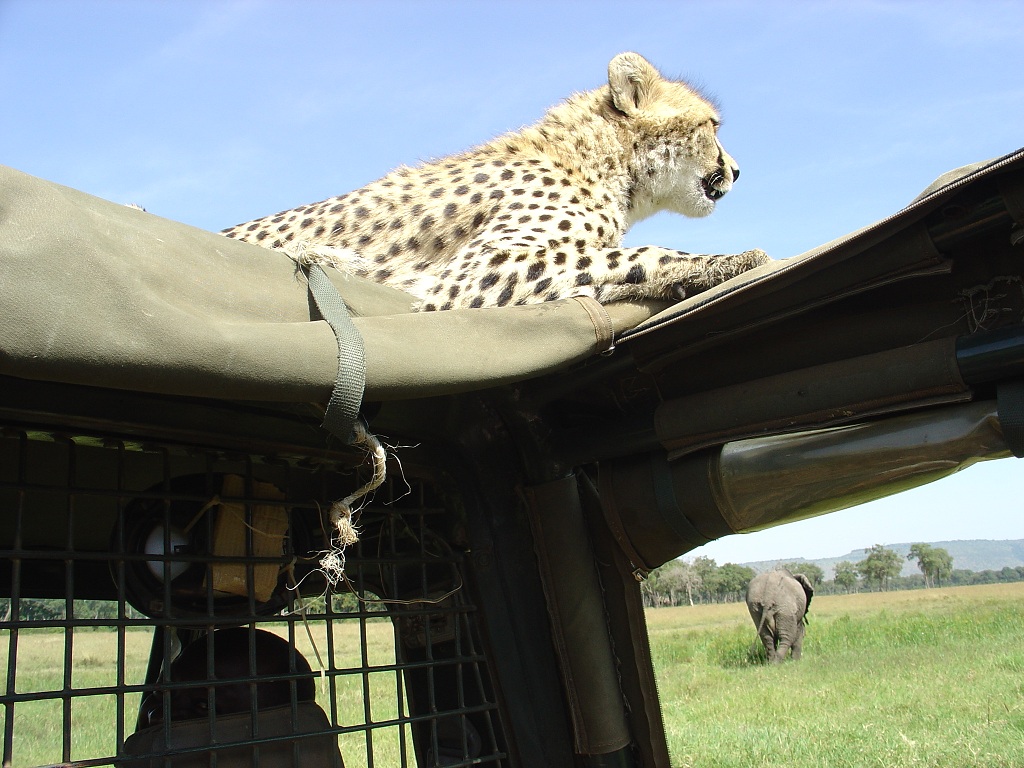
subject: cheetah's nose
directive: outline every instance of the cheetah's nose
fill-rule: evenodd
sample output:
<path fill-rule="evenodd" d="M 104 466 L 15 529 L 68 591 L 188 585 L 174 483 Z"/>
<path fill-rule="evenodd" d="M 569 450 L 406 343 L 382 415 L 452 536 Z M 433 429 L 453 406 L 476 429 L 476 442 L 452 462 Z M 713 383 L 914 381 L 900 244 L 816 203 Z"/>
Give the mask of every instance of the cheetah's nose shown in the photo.
<path fill-rule="evenodd" d="M 731 167 L 732 173 L 732 179 L 734 183 L 739 177 L 740 173 L 739 168 L 735 166 Z"/>

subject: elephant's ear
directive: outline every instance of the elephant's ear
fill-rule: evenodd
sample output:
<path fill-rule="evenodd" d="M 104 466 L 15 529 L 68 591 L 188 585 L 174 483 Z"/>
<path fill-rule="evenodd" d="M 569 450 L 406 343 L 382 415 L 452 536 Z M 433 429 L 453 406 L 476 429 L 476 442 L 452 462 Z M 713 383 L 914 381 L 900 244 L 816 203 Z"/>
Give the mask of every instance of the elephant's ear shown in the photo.
<path fill-rule="evenodd" d="M 807 600 L 805 615 L 810 605 L 814 591 L 813 586 L 808 578 L 803 574 L 796 574 L 795 577 L 802 587 L 805 593 Z"/>

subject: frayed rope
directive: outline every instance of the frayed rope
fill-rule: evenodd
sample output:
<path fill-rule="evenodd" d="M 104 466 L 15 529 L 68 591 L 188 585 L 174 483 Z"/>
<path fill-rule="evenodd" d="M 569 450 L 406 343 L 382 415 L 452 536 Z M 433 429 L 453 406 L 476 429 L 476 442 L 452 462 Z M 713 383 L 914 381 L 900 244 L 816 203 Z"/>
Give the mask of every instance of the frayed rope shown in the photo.
<path fill-rule="evenodd" d="M 386 478 L 386 452 L 379 440 L 369 432 L 361 421 L 357 421 L 354 428 L 355 436 L 354 445 L 364 446 L 373 464 L 373 475 L 367 483 L 348 496 L 332 504 L 329 510 L 329 518 L 333 531 L 331 537 L 330 548 L 319 561 L 320 568 L 333 589 L 343 578 L 345 566 L 345 549 L 359 541 L 359 530 L 354 519 L 355 514 L 358 510 L 353 508 L 353 504 L 380 486 Z"/>

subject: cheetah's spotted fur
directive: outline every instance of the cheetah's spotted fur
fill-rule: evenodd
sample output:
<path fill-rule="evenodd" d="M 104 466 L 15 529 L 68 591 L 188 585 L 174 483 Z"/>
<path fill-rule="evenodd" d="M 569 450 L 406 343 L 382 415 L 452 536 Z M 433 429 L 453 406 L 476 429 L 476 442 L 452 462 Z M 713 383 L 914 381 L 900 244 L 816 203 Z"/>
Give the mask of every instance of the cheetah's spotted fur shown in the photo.
<path fill-rule="evenodd" d="M 273 248 L 305 247 L 322 261 L 415 295 L 424 311 L 524 304 L 587 294 L 602 302 L 634 298 L 674 298 L 706 289 L 768 260 L 760 249 L 736 255 L 697 255 L 656 247 L 622 248 L 622 237 L 633 223 L 663 209 L 695 217 L 708 215 L 738 176 L 738 167 L 717 140 L 718 116 L 714 107 L 687 84 L 666 79 L 640 55 L 626 52 L 610 61 L 608 85 L 572 97 L 549 111 L 539 123 L 460 154 L 411 168 L 403 166 L 358 191 L 230 228 L 222 234 Z"/>

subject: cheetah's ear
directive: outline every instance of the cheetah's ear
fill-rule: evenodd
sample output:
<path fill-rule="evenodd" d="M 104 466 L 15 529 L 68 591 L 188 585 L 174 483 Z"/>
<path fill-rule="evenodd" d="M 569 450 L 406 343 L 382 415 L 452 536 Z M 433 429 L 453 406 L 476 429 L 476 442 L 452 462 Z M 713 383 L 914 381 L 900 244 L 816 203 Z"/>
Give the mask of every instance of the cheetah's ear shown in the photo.
<path fill-rule="evenodd" d="M 616 55 L 609 64 L 608 74 L 611 93 L 614 106 L 626 115 L 633 115 L 650 101 L 655 84 L 661 79 L 660 73 L 641 55 L 631 52 Z"/>

